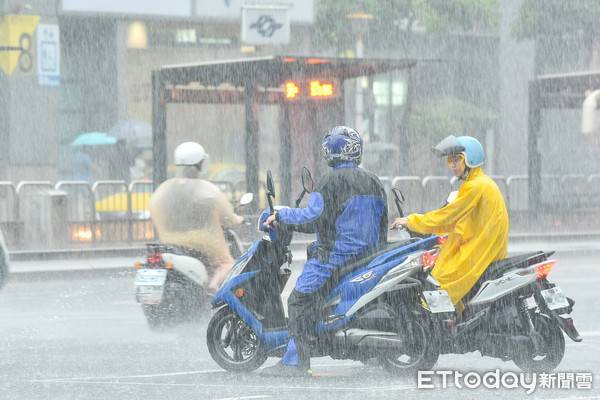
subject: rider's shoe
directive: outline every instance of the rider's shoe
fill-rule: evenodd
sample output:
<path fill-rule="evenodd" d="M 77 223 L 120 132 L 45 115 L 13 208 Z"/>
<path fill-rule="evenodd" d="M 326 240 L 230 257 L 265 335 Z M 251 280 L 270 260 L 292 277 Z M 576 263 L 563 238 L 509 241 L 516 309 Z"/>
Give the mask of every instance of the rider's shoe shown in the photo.
<path fill-rule="evenodd" d="M 273 366 L 265 368 L 259 373 L 262 375 L 268 376 L 285 377 L 308 377 L 312 376 L 312 370 L 296 365 L 286 365 L 280 362 L 279 362 Z"/>

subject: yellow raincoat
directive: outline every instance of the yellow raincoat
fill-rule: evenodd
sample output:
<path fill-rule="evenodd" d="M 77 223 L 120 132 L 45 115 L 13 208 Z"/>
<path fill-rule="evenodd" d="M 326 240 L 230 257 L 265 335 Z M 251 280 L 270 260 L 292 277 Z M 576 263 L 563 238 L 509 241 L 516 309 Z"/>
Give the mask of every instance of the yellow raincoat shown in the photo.
<path fill-rule="evenodd" d="M 507 250 L 509 223 L 506 207 L 500 191 L 494 181 L 483 173 L 480 166 L 471 170 L 460 188 L 456 199 L 441 209 L 424 214 L 412 214 L 408 216 L 408 229 L 421 233 L 449 234 L 448 240 L 442 247 L 441 252 L 432 273 L 443 289 L 447 291 L 453 303 L 457 305 L 473 286 L 490 263 L 506 258 Z"/>

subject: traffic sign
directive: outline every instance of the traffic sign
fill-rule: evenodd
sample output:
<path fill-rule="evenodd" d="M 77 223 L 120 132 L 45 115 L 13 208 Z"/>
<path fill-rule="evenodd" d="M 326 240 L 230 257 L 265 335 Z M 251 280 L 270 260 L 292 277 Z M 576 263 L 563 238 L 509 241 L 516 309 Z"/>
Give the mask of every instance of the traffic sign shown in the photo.
<path fill-rule="evenodd" d="M 60 34 L 58 25 L 50 25 L 40 24 L 37 29 L 37 42 L 38 64 L 38 83 L 40 86 L 55 87 L 60 85 Z"/>

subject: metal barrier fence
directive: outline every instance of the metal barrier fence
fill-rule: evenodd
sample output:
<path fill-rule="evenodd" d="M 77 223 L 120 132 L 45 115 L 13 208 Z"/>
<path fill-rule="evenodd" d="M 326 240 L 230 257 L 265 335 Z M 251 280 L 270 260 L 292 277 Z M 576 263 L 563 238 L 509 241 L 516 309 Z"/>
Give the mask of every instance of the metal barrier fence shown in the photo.
<path fill-rule="evenodd" d="M 0 227 L 4 234 L 7 246 L 12 250 L 100 247 L 111 246 L 126 246 L 137 243 L 144 243 L 154 239 L 154 231 L 148 211 L 148 200 L 153 190 L 152 182 L 144 181 L 135 181 L 128 185 L 123 181 L 98 181 L 92 186 L 84 181 L 61 181 L 54 186 L 48 181 L 22 181 L 16 187 L 10 182 L 0 182 Z"/>
<path fill-rule="evenodd" d="M 141 245 L 154 239 L 154 230 L 148 209 L 148 201 L 154 189 L 151 181 L 135 181 L 129 184 L 122 181 L 98 181 L 92 186 L 82 181 L 62 181 L 54 185 L 46 181 L 24 181 L 15 186 L 12 182 L 0 182 L 0 227 L 10 250 L 33 250 Z M 548 175 L 542 177 L 542 191 L 543 206 L 548 209 L 600 211 L 600 174 L 585 175 L 573 174 L 560 176 Z M 443 206 L 449 191 L 459 188 L 455 178 L 436 176 L 400 176 L 381 179 L 388 194 L 390 220 L 398 215 L 390 188 L 400 188 L 405 196 L 404 213 L 418 212 L 423 213 Z M 528 176 L 515 175 L 506 177 L 492 176 L 503 195 L 510 215 L 518 215 L 528 210 Z M 215 182 L 232 202 L 236 202 L 242 192 L 237 184 L 226 182 Z"/>

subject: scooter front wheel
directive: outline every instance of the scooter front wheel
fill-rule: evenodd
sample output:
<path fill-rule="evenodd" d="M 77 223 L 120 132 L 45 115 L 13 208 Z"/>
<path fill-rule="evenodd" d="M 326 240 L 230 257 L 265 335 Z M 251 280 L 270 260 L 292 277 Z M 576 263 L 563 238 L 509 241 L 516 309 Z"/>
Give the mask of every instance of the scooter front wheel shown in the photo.
<path fill-rule="evenodd" d="M 266 361 L 267 357 L 263 350 L 261 343 L 257 335 L 246 322 L 241 319 L 231 308 L 225 307 L 218 311 L 211 319 L 208 325 L 207 332 L 207 343 L 210 355 L 216 363 L 227 371 L 236 372 L 249 372 L 258 368 Z"/>
<path fill-rule="evenodd" d="M 397 333 L 403 336 L 404 344 L 401 349 L 387 351 L 385 355 L 381 356 L 379 360 L 382 366 L 390 373 L 403 373 L 401 374 L 413 373 L 420 370 L 428 370 L 432 368 L 437 361 L 439 354 L 438 346 L 435 342 L 432 334 L 433 328 L 428 319 L 417 311 L 412 312 L 412 322 L 410 325 L 410 329 L 406 328 Z"/>

